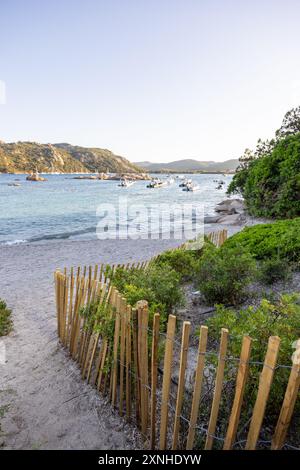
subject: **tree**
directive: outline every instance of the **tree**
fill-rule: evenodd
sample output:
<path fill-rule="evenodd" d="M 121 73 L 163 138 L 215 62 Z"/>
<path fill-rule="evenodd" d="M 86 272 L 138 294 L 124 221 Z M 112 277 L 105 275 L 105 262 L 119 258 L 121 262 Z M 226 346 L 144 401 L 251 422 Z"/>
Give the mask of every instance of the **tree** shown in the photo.
<path fill-rule="evenodd" d="M 239 159 L 240 162 L 235 175 L 228 188 L 227 194 L 240 193 L 244 196 L 246 184 L 251 172 L 250 171 L 254 165 L 255 161 L 263 158 L 270 157 L 274 150 L 279 144 L 283 140 L 287 137 L 300 133 L 300 106 L 293 108 L 286 113 L 284 117 L 280 128 L 275 133 L 275 137 L 270 140 L 265 140 L 259 139 L 255 150 L 246 149 L 243 155 Z"/>
<path fill-rule="evenodd" d="M 300 106 L 293 108 L 286 113 L 283 120 L 281 127 L 276 131 L 276 138 L 279 140 L 285 137 L 290 135 L 294 135 L 299 132 L 300 132 Z"/>

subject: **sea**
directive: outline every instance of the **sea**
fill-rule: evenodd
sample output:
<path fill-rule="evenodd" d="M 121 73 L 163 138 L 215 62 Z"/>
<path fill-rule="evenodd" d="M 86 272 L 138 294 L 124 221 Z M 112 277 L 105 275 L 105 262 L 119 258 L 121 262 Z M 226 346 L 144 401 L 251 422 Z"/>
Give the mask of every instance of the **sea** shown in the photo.
<path fill-rule="evenodd" d="M 62 174 L 46 174 L 47 181 L 41 182 L 26 181 L 26 175 L 0 174 L 0 245 L 9 245 L 29 243 L 45 243 L 62 240 L 89 240 L 104 237 L 126 238 L 130 225 L 140 236 L 149 237 L 149 226 L 151 226 L 151 237 L 164 237 L 164 225 L 161 221 L 169 217 L 170 207 L 185 207 L 185 217 L 193 219 L 198 212 L 204 216 L 214 215 L 214 207 L 225 198 L 227 188 L 233 176 L 212 174 L 187 175 L 200 189 L 195 192 L 185 192 L 180 186 L 182 175 L 174 177 L 174 182 L 160 188 L 147 188 L 148 181 L 138 181 L 128 188 L 121 188 L 118 181 L 108 180 L 75 179 L 74 175 Z M 217 189 L 219 180 L 225 181 L 221 189 Z M 174 226 L 182 221 L 173 216 Z M 163 180 L 168 180 L 168 175 L 158 175 Z M 189 212 L 190 207 L 194 208 Z"/>

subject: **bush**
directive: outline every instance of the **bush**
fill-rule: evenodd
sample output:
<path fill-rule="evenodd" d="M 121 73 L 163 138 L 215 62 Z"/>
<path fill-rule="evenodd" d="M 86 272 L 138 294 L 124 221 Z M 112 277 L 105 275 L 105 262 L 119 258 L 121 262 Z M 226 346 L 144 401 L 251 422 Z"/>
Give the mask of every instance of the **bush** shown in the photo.
<path fill-rule="evenodd" d="M 289 280 L 292 274 L 292 270 L 290 265 L 287 260 L 278 258 L 273 258 L 263 261 L 259 266 L 259 278 L 264 284 L 271 285 L 277 281 L 281 281 L 285 282 Z"/>
<path fill-rule="evenodd" d="M 258 308 L 250 307 L 238 312 L 218 306 L 216 314 L 207 321 L 210 333 L 217 341 L 220 335 L 220 329 L 224 327 L 229 329 L 230 335 L 229 348 L 228 355 L 232 354 L 235 357 L 239 357 L 241 349 L 242 336 L 246 334 L 253 338 L 251 354 L 251 361 L 256 361 L 263 362 L 266 352 L 268 340 L 270 336 L 275 335 L 279 336 L 281 340 L 278 360 L 278 364 L 292 366 L 292 355 L 294 351 L 293 344 L 300 336 L 300 306 L 298 294 L 282 295 L 281 299 L 276 303 L 272 303 L 266 300 L 262 300 Z M 290 370 L 285 368 L 281 368 L 276 370 L 269 400 L 270 408 L 267 412 L 267 415 L 273 415 L 277 417 L 281 406 L 285 391 Z M 250 370 L 250 374 L 245 395 L 245 402 L 253 405 L 256 398 L 259 376 L 262 366 L 251 365 Z"/>
<path fill-rule="evenodd" d="M 8 309 L 6 304 L 5 301 L 0 299 L 0 336 L 3 336 L 9 334 L 9 333 L 12 329 L 11 310 Z"/>
<path fill-rule="evenodd" d="M 160 266 L 168 266 L 179 274 L 182 281 L 192 280 L 196 267 L 197 262 L 197 258 L 199 258 L 199 252 L 194 250 L 187 250 L 178 248 L 178 249 L 166 251 L 159 255 L 159 256 L 155 262 L 155 265 Z"/>
<path fill-rule="evenodd" d="M 225 242 L 224 247 L 233 248 L 238 246 L 242 246 L 252 254 L 252 256 L 258 260 L 264 260 L 274 258 L 288 259 L 289 261 L 296 262 L 300 262 L 300 239 L 299 235 L 300 231 L 300 218 L 296 218 L 291 220 L 283 220 L 277 221 L 271 224 L 260 224 L 250 227 L 246 227 L 240 232 L 232 236 Z"/>
<path fill-rule="evenodd" d="M 140 300 L 147 300 L 149 304 L 150 315 L 150 319 L 155 312 L 159 312 L 162 316 L 162 323 L 166 320 L 168 315 L 176 307 L 183 303 L 183 295 L 180 286 L 180 276 L 172 269 L 167 265 L 161 265 L 151 264 L 146 270 L 134 268 L 127 270 L 123 268 L 117 268 L 112 279 L 112 283 L 125 297 L 130 305 L 134 306 Z"/>
<path fill-rule="evenodd" d="M 256 272 L 256 264 L 249 252 L 240 246 L 225 248 L 224 245 L 218 249 L 211 246 L 206 248 L 201 259 L 198 275 L 198 282 L 200 290 L 208 303 L 238 304 L 245 298 L 248 285 L 253 279 Z"/>

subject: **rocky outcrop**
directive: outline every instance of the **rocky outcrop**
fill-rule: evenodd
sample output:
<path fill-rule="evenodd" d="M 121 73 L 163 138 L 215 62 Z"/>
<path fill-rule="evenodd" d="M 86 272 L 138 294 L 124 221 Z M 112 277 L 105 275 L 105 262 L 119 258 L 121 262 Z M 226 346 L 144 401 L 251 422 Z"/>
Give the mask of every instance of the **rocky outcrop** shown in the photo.
<path fill-rule="evenodd" d="M 245 206 L 243 201 L 239 199 L 227 199 L 218 204 L 215 209 L 215 212 L 217 212 L 217 216 L 210 216 L 204 218 L 204 223 L 209 224 L 216 223 L 220 224 L 235 225 L 242 225 L 246 219 Z"/>

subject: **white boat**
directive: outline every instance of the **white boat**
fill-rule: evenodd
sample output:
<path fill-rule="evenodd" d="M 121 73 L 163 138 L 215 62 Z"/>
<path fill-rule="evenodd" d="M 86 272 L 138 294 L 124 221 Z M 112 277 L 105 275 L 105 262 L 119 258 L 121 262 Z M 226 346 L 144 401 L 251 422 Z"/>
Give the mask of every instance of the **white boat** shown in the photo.
<path fill-rule="evenodd" d="M 175 181 L 175 179 L 173 177 L 169 176 L 166 181 L 167 181 L 167 184 L 170 185 L 174 183 Z"/>
<path fill-rule="evenodd" d="M 183 186 L 183 191 L 192 192 L 198 191 L 200 190 L 200 186 L 192 182 L 188 183 L 184 188 Z"/>
<path fill-rule="evenodd" d="M 183 187 L 184 188 L 188 185 L 192 184 L 192 180 L 190 179 L 184 178 L 186 179 L 183 179 L 182 183 L 179 184 L 179 187 Z"/>
<path fill-rule="evenodd" d="M 134 181 L 130 180 L 125 179 L 127 178 L 122 178 L 124 179 L 121 179 L 119 184 L 118 186 L 127 188 L 133 185 L 134 183 Z"/>
<path fill-rule="evenodd" d="M 21 186 L 21 184 L 16 182 L 11 182 L 13 183 L 8 183 L 8 186 L 19 187 Z"/>
<path fill-rule="evenodd" d="M 166 180 L 164 181 L 163 181 L 160 179 L 153 179 L 152 182 L 151 180 L 147 186 L 147 188 L 160 188 L 166 186 L 168 184 Z"/>

